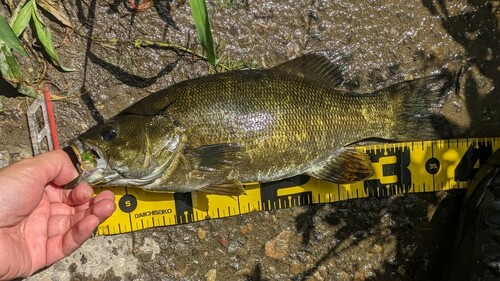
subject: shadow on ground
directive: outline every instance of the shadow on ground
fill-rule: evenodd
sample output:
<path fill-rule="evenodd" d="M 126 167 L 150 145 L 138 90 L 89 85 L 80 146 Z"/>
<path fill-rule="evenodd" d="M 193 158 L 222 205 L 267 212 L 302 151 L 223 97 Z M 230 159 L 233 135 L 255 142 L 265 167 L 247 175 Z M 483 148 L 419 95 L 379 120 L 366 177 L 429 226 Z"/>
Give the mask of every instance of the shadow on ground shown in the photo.
<path fill-rule="evenodd" d="M 499 5 L 494 6 L 493 1 L 467 0 L 468 7 L 460 11 L 449 9 L 451 0 L 422 0 L 422 4 L 434 15 L 440 18 L 443 27 L 453 39 L 465 49 L 467 57 L 467 66 L 471 71 L 464 84 L 467 107 L 471 116 L 476 116 L 471 121 L 472 135 L 489 136 L 498 135 L 498 130 L 490 130 L 499 122 L 500 94 L 498 90 L 500 79 L 500 32 L 498 24 L 498 19 L 500 15 Z"/>
<path fill-rule="evenodd" d="M 369 233 L 384 233 L 380 228 L 386 227 L 398 240 L 394 260 L 397 262 L 385 262 L 370 280 L 441 280 L 449 260 L 454 260 L 451 256 L 461 204 L 465 192 L 456 191 L 440 199 L 440 194 L 425 194 L 430 198 L 428 208 L 407 208 L 403 210 L 394 210 L 392 206 L 404 206 L 408 204 L 406 196 L 394 198 L 384 205 L 377 201 L 379 215 L 374 219 L 350 220 L 363 223 L 352 225 L 346 219 L 355 216 L 361 216 L 365 211 L 362 205 L 371 200 L 381 200 L 385 201 L 389 199 L 361 199 L 358 204 L 351 202 L 339 202 L 330 214 L 320 218 L 332 226 L 341 228 L 334 234 L 339 241 L 351 240 L 348 247 L 353 247 L 362 240 L 351 239 L 353 237 L 366 238 Z M 467 135 L 481 137 L 498 135 L 499 97 L 498 89 L 500 76 L 500 30 L 498 24 L 499 10 L 489 1 L 468 0 L 469 7 L 463 11 L 448 11 L 448 0 L 422 0 L 423 5 L 434 15 L 439 16 L 443 26 L 454 40 L 465 48 L 467 56 L 466 75 L 462 87 L 471 119 L 471 128 Z M 296 218 L 296 228 L 302 235 L 303 248 L 307 248 L 315 227 L 315 218 L 324 205 L 306 207 L 306 211 Z M 319 267 L 336 256 L 342 251 L 338 245 L 328 246 L 328 252 L 317 259 L 315 265 L 298 275 L 296 280 L 308 280 Z M 405 226 L 404 217 L 429 217 L 428 209 L 435 207 L 429 220 L 417 226 L 409 223 Z M 396 224 L 384 224 L 382 218 L 387 215 L 392 216 Z M 420 54 L 429 59 L 428 64 L 434 63 L 432 55 Z M 409 253 L 408 247 L 413 247 L 413 253 Z M 419 214 L 411 214 L 411 212 L 422 212 Z M 381 234 L 378 239 L 385 239 Z M 398 262 L 405 259 L 402 263 Z"/>

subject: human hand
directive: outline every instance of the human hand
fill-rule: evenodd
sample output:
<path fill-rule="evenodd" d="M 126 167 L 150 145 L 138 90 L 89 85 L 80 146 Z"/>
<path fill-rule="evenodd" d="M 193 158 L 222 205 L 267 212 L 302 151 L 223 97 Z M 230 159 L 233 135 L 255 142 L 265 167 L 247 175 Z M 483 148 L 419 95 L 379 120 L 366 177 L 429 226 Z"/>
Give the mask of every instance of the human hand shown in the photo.
<path fill-rule="evenodd" d="M 92 199 L 93 190 L 87 183 L 81 183 L 73 189 L 61 189 L 60 186 L 68 183 L 79 175 L 67 154 L 61 150 L 55 150 L 14 164 L 0 170 L 0 280 L 29 276 L 38 270 L 54 263 L 70 254 L 82 245 L 90 237 L 97 226 L 111 215 L 115 211 L 114 194 L 109 191 L 102 192 Z"/>

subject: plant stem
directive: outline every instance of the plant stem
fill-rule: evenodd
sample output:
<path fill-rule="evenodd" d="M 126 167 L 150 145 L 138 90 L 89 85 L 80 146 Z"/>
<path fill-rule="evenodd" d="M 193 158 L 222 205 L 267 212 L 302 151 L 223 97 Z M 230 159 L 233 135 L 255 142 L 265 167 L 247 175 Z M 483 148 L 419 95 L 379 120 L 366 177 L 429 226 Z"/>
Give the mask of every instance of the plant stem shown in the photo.
<path fill-rule="evenodd" d="M 209 62 L 208 61 L 207 57 L 192 50 L 188 48 L 179 45 L 171 44 L 163 42 L 157 42 L 148 40 L 140 39 L 136 39 L 132 42 L 134 46 L 134 47 L 138 48 L 143 47 L 157 47 L 162 48 L 169 49 L 183 53 L 192 55 L 207 62 Z M 231 69 L 227 65 L 219 63 L 214 64 L 214 67 L 219 67 L 223 69 L 221 70 L 227 71 Z"/>
<path fill-rule="evenodd" d="M 124 41 L 113 39 L 94 38 L 84 33 L 77 29 L 74 29 L 75 33 L 82 37 L 95 43 L 99 45 L 104 48 L 107 46 L 103 46 L 102 43 L 115 44 L 132 44 L 135 48 L 148 47 L 154 47 L 158 48 L 169 49 L 173 51 L 194 56 L 208 63 L 207 57 L 188 48 L 180 45 L 173 44 L 162 42 L 153 41 L 145 39 L 141 39 L 137 38 L 131 41 Z M 217 62 L 217 64 L 213 66 L 217 69 L 218 66 L 222 71 L 228 71 L 233 69 L 230 66 Z"/>

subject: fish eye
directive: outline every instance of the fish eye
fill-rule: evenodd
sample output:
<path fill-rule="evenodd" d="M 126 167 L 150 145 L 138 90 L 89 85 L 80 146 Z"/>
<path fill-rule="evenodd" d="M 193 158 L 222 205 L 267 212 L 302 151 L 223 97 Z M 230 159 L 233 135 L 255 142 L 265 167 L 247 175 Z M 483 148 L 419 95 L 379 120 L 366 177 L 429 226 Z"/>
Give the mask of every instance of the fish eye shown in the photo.
<path fill-rule="evenodd" d="M 106 125 L 108 126 L 103 127 L 101 131 L 101 137 L 103 140 L 110 141 L 114 139 L 118 135 L 118 131 L 117 130 L 114 126 L 110 125 Z"/>

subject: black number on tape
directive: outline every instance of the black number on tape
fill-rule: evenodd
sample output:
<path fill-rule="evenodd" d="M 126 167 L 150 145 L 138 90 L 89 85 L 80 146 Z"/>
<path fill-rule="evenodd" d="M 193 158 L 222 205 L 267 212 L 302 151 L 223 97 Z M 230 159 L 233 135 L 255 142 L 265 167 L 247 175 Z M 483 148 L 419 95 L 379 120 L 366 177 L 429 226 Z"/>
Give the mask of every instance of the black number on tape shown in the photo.
<path fill-rule="evenodd" d="M 383 197 L 405 192 L 407 192 L 411 187 L 411 173 L 408 168 L 410 164 L 410 152 L 409 148 L 405 146 L 406 147 L 399 147 L 394 149 L 380 150 L 368 150 L 367 153 L 373 163 L 380 163 L 385 158 L 390 160 L 395 158 L 395 161 L 388 161 L 382 165 L 382 175 L 384 179 L 376 179 L 364 181 L 364 189 L 368 197 Z"/>
<path fill-rule="evenodd" d="M 120 210 L 126 213 L 130 213 L 134 211 L 136 209 L 137 205 L 137 200 L 133 195 L 127 194 L 120 198 L 119 202 L 119 206 Z"/>
<path fill-rule="evenodd" d="M 440 166 L 440 164 L 439 160 L 433 157 L 429 159 L 426 162 L 425 166 L 426 170 L 428 173 L 433 175 L 439 172 Z"/>
<path fill-rule="evenodd" d="M 472 180 L 480 165 L 486 162 L 486 161 L 492 154 L 492 142 L 479 142 L 476 147 L 476 144 L 471 144 L 455 169 L 455 181 L 470 181 Z"/>

